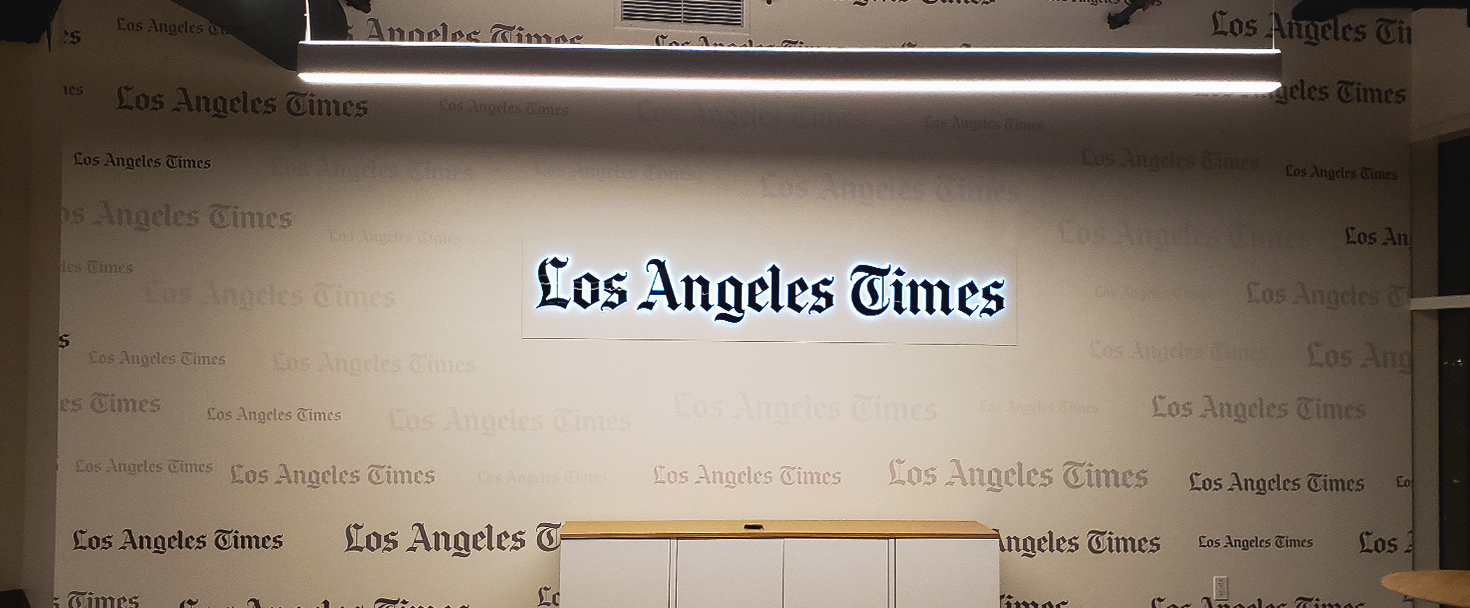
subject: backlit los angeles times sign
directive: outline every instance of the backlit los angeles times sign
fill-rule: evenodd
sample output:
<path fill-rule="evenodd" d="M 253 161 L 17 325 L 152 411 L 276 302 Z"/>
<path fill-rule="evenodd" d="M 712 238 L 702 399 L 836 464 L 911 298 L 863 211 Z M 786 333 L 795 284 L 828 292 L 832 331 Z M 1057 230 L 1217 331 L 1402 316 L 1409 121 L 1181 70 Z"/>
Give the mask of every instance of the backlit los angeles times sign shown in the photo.
<path fill-rule="evenodd" d="M 638 254 L 628 250 L 610 253 L 598 249 L 527 245 L 524 257 L 522 336 L 528 338 L 578 338 L 814 342 L 1016 345 L 1017 296 L 1014 251 L 886 255 L 778 254 L 766 256 L 703 250 Z"/>

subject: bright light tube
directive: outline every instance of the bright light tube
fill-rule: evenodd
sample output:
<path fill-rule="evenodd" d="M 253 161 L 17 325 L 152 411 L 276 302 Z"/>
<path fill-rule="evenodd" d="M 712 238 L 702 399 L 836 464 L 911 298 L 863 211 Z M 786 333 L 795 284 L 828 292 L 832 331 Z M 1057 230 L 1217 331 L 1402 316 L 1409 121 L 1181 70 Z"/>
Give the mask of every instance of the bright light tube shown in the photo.
<path fill-rule="evenodd" d="M 1151 47 L 820 47 L 816 46 L 750 47 L 619 45 L 597 44 L 559 44 L 493 43 L 312 40 L 300 44 L 321 47 L 479 48 L 574 49 L 578 50 L 625 51 L 647 50 L 692 53 L 794 53 L 806 54 L 825 53 L 842 55 L 864 53 L 882 54 L 903 53 L 911 54 L 924 53 L 974 54 L 999 53 L 1064 54 L 1182 54 L 1273 55 L 1280 53 L 1279 49 L 1267 48 Z"/>
<path fill-rule="evenodd" d="M 341 84 L 419 86 L 444 86 L 620 90 L 790 92 L 1013 93 L 1195 93 L 1262 94 L 1276 90 L 1281 84 L 1274 81 L 1120 80 L 845 80 L 722 78 L 663 78 L 419 73 L 317 73 L 300 73 L 302 81 L 315 84 Z"/>
<path fill-rule="evenodd" d="M 1280 53 L 1274 49 L 1122 48 L 862 48 L 806 47 L 656 47 L 644 46 L 338 42 L 301 42 L 298 54 L 301 80 L 321 84 L 346 84 L 630 90 L 953 93 L 1200 93 L 1257 94 L 1276 90 L 1280 77 Z"/>

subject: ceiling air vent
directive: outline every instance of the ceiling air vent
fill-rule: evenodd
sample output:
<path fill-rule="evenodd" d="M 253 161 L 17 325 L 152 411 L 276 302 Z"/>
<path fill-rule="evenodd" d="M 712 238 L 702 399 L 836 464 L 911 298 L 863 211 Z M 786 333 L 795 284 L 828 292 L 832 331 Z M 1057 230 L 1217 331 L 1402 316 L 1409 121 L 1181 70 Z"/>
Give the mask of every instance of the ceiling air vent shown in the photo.
<path fill-rule="evenodd" d="M 743 27 L 743 12 L 744 0 L 621 0 L 621 18 L 626 21 L 712 25 Z"/>

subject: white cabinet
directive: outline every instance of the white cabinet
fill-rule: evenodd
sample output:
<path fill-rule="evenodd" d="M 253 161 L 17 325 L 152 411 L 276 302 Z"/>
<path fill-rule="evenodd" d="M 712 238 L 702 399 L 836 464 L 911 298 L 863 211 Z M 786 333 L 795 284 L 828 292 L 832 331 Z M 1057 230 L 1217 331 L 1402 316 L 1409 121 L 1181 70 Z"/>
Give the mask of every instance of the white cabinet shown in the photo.
<path fill-rule="evenodd" d="M 672 541 L 676 546 L 675 589 L 673 606 L 684 608 L 724 608 L 736 606 L 744 608 L 782 608 L 782 561 L 783 545 L 781 539 L 677 539 Z"/>
<path fill-rule="evenodd" d="M 587 539 L 577 541 L 572 551 L 566 551 L 567 544 L 563 542 L 561 554 L 561 568 L 563 572 L 560 591 L 562 597 L 596 598 L 591 605 L 607 608 L 667 608 L 673 588 L 670 541 L 663 539 Z"/>
<path fill-rule="evenodd" d="M 891 541 L 886 539 L 816 538 L 784 538 L 785 608 L 890 608 L 890 563 Z"/>
<path fill-rule="evenodd" d="M 998 565 L 999 561 L 999 540 L 995 539 L 975 541 L 945 538 L 906 538 L 895 540 L 895 606 L 907 607 L 916 606 L 968 606 L 997 608 L 999 601 Z M 986 573 L 982 576 L 956 576 L 958 573 Z"/>
<path fill-rule="evenodd" d="M 560 604 L 566 608 L 931 608 L 998 608 L 998 534 L 975 522 L 813 520 L 757 522 L 731 521 L 641 522 L 568 522 L 562 527 Z"/>

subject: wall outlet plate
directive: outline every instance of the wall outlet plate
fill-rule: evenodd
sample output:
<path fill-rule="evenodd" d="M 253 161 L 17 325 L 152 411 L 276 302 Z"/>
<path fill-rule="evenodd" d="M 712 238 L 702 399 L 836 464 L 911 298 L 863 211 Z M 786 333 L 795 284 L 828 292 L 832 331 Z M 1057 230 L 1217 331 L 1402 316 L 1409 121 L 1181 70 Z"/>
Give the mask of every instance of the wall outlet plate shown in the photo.
<path fill-rule="evenodd" d="M 1218 601 L 1224 601 L 1229 599 L 1228 580 L 1228 576 L 1213 576 L 1213 600 Z"/>

